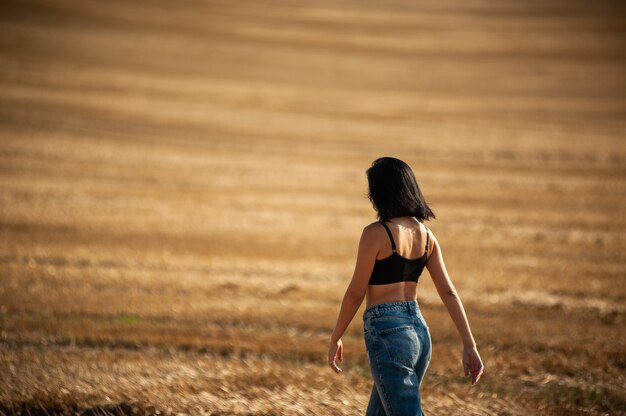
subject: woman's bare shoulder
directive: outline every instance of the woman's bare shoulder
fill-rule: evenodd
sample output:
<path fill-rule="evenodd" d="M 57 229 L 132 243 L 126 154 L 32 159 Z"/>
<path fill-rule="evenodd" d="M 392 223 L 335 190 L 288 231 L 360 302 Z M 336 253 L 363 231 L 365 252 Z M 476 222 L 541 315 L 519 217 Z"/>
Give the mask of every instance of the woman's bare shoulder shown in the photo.
<path fill-rule="evenodd" d="M 362 231 L 362 238 L 367 240 L 374 241 L 378 241 L 380 238 L 380 234 L 383 227 L 380 222 L 376 221 L 366 225 Z"/>
<path fill-rule="evenodd" d="M 382 226 L 379 221 L 375 221 L 365 226 L 363 230 L 369 230 L 376 229 Z"/>
<path fill-rule="evenodd" d="M 429 251 L 427 255 L 428 258 L 430 258 L 432 253 L 436 250 L 436 246 L 439 251 L 439 243 L 434 233 L 431 228 L 422 223 L 426 229 L 428 234 L 429 240 Z"/>

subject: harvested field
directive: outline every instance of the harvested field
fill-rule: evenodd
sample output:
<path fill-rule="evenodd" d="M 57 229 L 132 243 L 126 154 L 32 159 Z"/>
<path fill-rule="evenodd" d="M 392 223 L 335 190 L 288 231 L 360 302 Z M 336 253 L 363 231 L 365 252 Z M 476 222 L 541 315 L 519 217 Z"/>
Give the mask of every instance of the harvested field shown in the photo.
<path fill-rule="evenodd" d="M 327 346 L 344 290 L 351 277 L 360 231 L 376 218 L 367 197 L 365 170 L 374 159 L 385 154 L 409 162 L 438 219 L 427 224 L 441 242 L 447 268 L 462 298 L 487 371 L 474 387 L 462 374 L 460 340 L 425 270 L 419 284 L 418 299 L 433 336 L 433 357 L 422 388 L 424 410 L 430 415 L 626 415 L 626 101 L 626 6 L 618 2 L 548 1 L 343 1 L 133 1 L 6 0 L 0 3 L 0 414 L 363 415 L 371 387 L 359 312 L 344 338 L 346 357 L 343 374 L 337 376 L 325 365 Z"/>

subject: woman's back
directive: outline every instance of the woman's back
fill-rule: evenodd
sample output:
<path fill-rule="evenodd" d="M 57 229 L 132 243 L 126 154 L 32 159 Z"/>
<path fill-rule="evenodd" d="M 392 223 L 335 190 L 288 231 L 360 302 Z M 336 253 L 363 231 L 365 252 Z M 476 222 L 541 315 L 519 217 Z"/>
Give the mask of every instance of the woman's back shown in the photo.
<path fill-rule="evenodd" d="M 427 247 L 429 229 L 414 217 L 397 217 L 383 223 L 378 222 L 368 226 L 376 229 L 379 250 L 376 259 L 378 266 L 385 266 L 384 262 L 394 261 L 402 263 L 422 262 L 416 265 L 418 276 L 413 277 L 417 280 L 425 263 L 430 257 L 432 246 Z M 369 284 L 366 296 L 366 306 L 369 307 L 380 303 L 416 300 L 417 282 L 405 279 L 396 275 L 385 275 L 385 273 L 394 273 L 393 267 L 378 267 L 372 272 L 378 280 L 389 279 L 395 283 L 387 283 Z M 398 269 L 395 273 L 401 273 Z"/>

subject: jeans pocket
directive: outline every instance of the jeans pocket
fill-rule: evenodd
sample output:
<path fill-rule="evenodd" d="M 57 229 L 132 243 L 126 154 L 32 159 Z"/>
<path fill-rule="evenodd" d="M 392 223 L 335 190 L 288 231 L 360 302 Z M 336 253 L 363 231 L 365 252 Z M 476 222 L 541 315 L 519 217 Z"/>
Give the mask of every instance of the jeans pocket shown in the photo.
<path fill-rule="evenodd" d="M 379 332 L 380 338 L 391 361 L 402 366 L 413 367 L 416 365 L 419 347 L 419 342 L 416 331 L 413 326 L 398 326 L 384 329 Z"/>

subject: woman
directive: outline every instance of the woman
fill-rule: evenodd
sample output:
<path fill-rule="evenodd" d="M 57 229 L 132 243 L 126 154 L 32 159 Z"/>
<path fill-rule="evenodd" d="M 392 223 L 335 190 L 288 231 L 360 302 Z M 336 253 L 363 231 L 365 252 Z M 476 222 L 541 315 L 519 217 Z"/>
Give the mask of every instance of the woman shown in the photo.
<path fill-rule="evenodd" d="M 420 311 L 416 298 L 417 281 L 424 267 L 428 269 L 430 276 L 460 335 L 464 347 L 462 360 L 465 376 L 471 376 L 472 385 L 477 383 L 484 369 L 462 303 L 446 270 L 438 240 L 422 221 L 436 217 L 424 200 L 411 168 L 401 160 L 389 157 L 376 159 L 367 171 L 369 198 L 377 212 L 378 221 L 365 227 L 361 235 L 354 274 L 344 296 L 336 325 L 331 337 L 328 358 L 329 366 L 338 373 L 342 372 L 337 363 L 343 362 L 343 346 L 341 338 L 365 297 L 366 309 L 363 314 L 365 343 L 374 383 L 365 416 L 387 415 L 400 416 L 423 415 L 419 392 L 423 377 L 430 361 L 432 344 L 428 327 Z"/>

